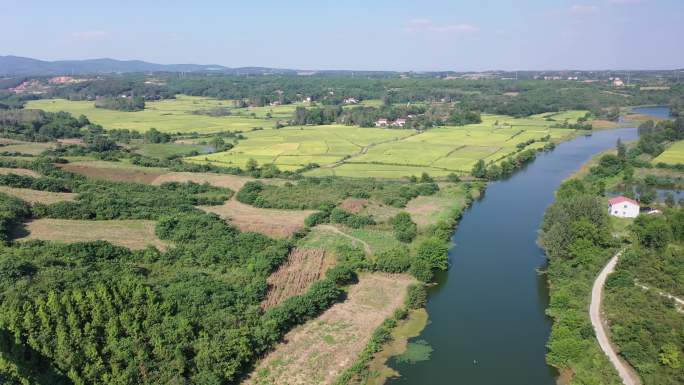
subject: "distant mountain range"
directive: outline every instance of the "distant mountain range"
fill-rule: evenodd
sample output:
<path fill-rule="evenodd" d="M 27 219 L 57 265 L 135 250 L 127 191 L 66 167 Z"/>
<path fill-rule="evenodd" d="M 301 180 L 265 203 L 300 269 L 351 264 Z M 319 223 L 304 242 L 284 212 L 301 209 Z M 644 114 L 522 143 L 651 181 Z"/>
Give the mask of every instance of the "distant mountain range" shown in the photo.
<path fill-rule="evenodd" d="M 298 72 L 293 70 L 256 67 L 230 68 L 219 65 L 175 64 L 159 64 L 136 60 L 120 60 L 105 58 L 99 59 L 46 61 L 23 57 L 13 56 L 0 56 L 0 76 L 37 76 L 70 75 L 104 74 L 117 73 L 156 72 L 215 72 L 229 74 L 286 74 Z"/>

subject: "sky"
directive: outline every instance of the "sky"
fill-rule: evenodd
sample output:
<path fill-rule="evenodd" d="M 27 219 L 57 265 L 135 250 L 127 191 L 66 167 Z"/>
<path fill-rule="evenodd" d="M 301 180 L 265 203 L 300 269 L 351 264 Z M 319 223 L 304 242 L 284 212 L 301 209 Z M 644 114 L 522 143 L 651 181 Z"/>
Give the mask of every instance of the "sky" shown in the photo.
<path fill-rule="evenodd" d="M 0 55 L 16 55 L 48 60 L 99 58 L 136 59 L 165 64 L 178 63 L 218 64 L 230 67 L 255 66 L 298 69 L 326 69 L 424 71 L 543 70 L 579 69 L 590 70 L 613 69 L 671 69 L 684 67 L 684 0 L 415 0 L 226 0 L 222 1 L 128 0 L 0 0 Z"/>

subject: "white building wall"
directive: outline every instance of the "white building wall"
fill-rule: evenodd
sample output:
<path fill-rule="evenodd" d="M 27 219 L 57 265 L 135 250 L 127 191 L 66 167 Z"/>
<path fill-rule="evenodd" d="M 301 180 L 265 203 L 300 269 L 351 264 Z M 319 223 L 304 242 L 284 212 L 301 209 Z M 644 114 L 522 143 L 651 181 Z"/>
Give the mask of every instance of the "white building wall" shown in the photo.
<path fill-rule="evenodd" d="M 640 209 L 639 206 L 634 204 L 630 202 L 623 202 L 609 206 L 609 214 L 613 216 L 624 218 L 636 218 L 639 214 Z"/>

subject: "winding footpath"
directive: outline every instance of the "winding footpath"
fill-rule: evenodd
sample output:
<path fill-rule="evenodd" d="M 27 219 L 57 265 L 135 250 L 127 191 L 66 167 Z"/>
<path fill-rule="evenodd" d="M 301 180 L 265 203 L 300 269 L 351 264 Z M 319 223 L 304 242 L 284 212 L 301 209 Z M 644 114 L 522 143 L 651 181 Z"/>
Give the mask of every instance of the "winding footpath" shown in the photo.
<path fill-rule="evenodd" d="M 364 248 L 364 252 L 368 255 L 372 254 L 372 250 L 369 244 L 363 240 L 343 232 L 336 227 L 332 225 L 322 224 L 317 226 L 318 228 L 332 232 L 347 238 L 351 240 L 354 244 L 357 242 L 361 244 Z"/>
<path fill-rule="evenodd" d="M 635 285 L 646 291 L 653 290 L 659 295 L 663 297 L 667 298 L 675 302 L 676 306 L 676 310 L 681 313 L 684 313 L 684 300 L 666 292 L 661 291 L 656 289 L 652 289 L 651 287 L 635 282 Z"/>
<path fill-rule="evenodd" d="M 601 312 L 601 307 L 604 285 L 607 278 L 614 270 L 622 251 L 612 257 L 599 274 L 594 283 L 592 288 L 590 308 L 590 318 L 598 341 L 601 348 L 608 357 L 610 361 L 617 371 L 624 385 L 641 385 L 641 381 L 630 365 L 620 359 L 607 334 L 607 323 L 602 319 Z"/>

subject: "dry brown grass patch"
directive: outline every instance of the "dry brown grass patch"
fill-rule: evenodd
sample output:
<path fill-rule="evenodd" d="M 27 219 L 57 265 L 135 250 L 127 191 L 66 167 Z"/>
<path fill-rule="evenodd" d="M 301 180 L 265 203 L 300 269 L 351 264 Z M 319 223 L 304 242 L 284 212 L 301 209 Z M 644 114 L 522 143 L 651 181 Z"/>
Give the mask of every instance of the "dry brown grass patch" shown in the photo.
<path fill-rule="evenodd" d="M 7 138 L 0 138 L 0 145 L 7 145 L 14 144 L 25 143 L 23 142 L 18 140 Z"/>
<path fill-rule="evenodd" d="M 213 186 L 227 188 L 237 192 L 249 181 L 254 179 L 246 176 L 231 175 L 211 173 L 174 172 L 170 172 L 159 176 L 151 182 L 153 184 L 158 185 L 163 183 L 172 182 L 181 182 L 179 183 L 192 182 L 202 184 L 207 183 Z"/>
<path fill-rule="evenodd" d="M 0 174 L 4 175 L 11 174 L 34 177 L 38 177 L 41 175 L 40 174 L 32 170 L 20 168 L 0 168 Z"/>
<path fill-rule="evenodd" d="M 0 186 L 0 192 L 14 196 L 30 203 L 36 203 L 51 204 L 64 201 L 73 201 L 78 194 L 72 193 L 63 193 L 43 191 L 23 188 L 16 188 L 5 186 Z"/>
<path fill-rule="evenodd" d="M 272 384 L 283 385 L 315 385 L 332 384 L 348 368 L 353 364 L 368 342 L 374 330 L 397 309 L 402 307 L 408 286 L 415 281 L 407 275 L 364 274 L 359 277 L 359 283 L 350 287 L 346 301 L 333 306 L 317 318 L 295 328 L 284 336 L 284 341 L 259 363 L 249 379 L 244 383 L 258 385 Z"/>
<path fill-rule="evenodd" d="M 64 138 L 60 139 L 57 139 L 57 142 L 61 143 L 59 144 L 70 145 L 82 145 L 84 144 L 84 140 L 80 138 Z"/>
<path fill-rule="evenodd" d="M 286 238 L 303 228 L 305 219 L 315 211 L 311 210 L 288 210 L 268 209 L 258 208 L 241 203 L 232 198 L 223 205 L 217 206 L 201 206 L 200 208 L 205 211 L 217 214 L 231 223 L 242 231 L 256 232 L 278 238 Z"/>
<path fill-rule="evenodd" d="M 129 182 L 149 184 L 165 172 L 152 169 L 148 170 L 137 168 L 133 166 L 129 168 L 125 167 L 107 167 L 95 162 L 85 162 L 81 163 L 71 163 L 56 166 L 64 170 L 85 176 L 89 178 L 123 182 Z"/>
<path fill-rule="evenodd" d="M 287 261 L 275 272 L 269 276 L 267 280 L 269 287 L 267 297 L 262 303 L 262 308 L 266 309 L 274 306 L 293 296 L 304 294 L 312 284 L 323 277 L 328 268 L 334 264 L 334 259 L 327 256 L 324 249 L 300 249 L 298 248 L 293 250 L 288 257 Z"/>
<path fill-rule="evenodd" d="M 598 129 L 607 129 L 616 128 L 620 126 L 620 124 L 612 121 L 606 120 L 592 120 L 590 123 L 592 124 L 593 128 Z"/>
<path fill-rule="evenodd" d="M 26 223 L 26 230 L 30 233 L 22 239 L 27 240 L 36 239 L 63 242 L 67 243 L 102 240 L 111 242 L 113 244 L 133 249 L 143 249 L 151 245 L 163 251 L 167 245 L 155 236 L 155 222 L 147 220 L 114 220 L 100 221 L 78 220 L 48 219 L 39 219 Z"/>
<path fill-rule="evenodd" d="M 367 206 L 369 202 L 367 199 L 353 198 L 347 198 L 340 203 L 339 207 L 344 210 L 351 213 L 357 214 L 363 210 Z"/>

